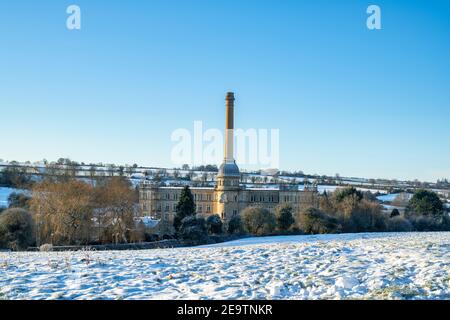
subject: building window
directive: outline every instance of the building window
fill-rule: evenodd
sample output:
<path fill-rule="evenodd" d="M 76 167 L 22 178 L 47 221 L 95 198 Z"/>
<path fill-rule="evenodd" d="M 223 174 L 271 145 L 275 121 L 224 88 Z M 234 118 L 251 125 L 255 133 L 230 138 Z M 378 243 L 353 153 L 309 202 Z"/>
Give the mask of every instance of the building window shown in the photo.
<path fill-rule="evenodd" d="M 198 213 L 202 213 L 202 206 L 200 205 L 198 205 L 197 208 Z"/>
<path fill-rule="evenodd" d="M 209 205 L 207 205 L 206 210 L 207 213 L 210 213 L 211 211 L 211 206 Z"/>
<path fill-rule="evenodd" d="M 238 212 L 237 210 L 233 210 L 233 216 L 236 216 Z"/>
<path fill-rule="evenodd" d="M 168 212 L 169 212 L 170 208 L 168 204 L 165 206 L 165 211 Z"/>

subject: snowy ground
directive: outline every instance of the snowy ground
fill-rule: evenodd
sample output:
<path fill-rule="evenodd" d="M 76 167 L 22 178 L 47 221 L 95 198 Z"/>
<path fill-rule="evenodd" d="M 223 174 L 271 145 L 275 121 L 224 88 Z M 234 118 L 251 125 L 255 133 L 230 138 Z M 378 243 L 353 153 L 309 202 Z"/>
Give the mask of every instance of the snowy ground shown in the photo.
<path fill-rule="evenodd" d="M 133 251 L 23 253 L 0 253 L 0 299 L 272 299 L 450 299 L 450 232 L 441 233 L 365 234 L 325 235 L 321 236 L 292 236 L 251 238 L 215 245 L 192 248 Z"/>
<path fill-rule="evenodd" d="M 0 207 L 7 207 L 8 205 L 8 197 L 9 197 L 11 193 L 18 192 L 24 192 L 19 189 L 9 188 L 4 187 L 0 187 Z"/>

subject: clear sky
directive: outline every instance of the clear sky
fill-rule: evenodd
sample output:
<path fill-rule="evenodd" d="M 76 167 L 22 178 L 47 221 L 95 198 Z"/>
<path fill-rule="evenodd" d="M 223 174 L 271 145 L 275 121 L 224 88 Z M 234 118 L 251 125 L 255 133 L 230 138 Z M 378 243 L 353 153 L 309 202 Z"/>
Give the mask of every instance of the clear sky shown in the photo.
<path fill-rule="evenodd" d="M 217 0 L 189 1 L 31 0 L 0 1 L 0 121 L 1 125 L 0 158 L 7 160 L 32 161 L 65 157 L 84 162 L 125 163 L 171 167 L 171 133 L 178 128 L 193 129 L 194 120 L 202 120 L 206 128 L 222 128 L 224 123 L 224 97 L 227 90 L 236 92 L 235 126 L 242 128 L 280 128 L 280 169 L 299 170 L 310 173 L 350 176 L 434 180 L 450 176 L 450 1 L 307 1 Z M 369 31 L 366 27 L 366 8 L 371 4 L 380 5 L 382 14 L 382 30 Z M 81 31 L 71 31 L 66 28 L 67 8 L 71 3 L 81 7 Z"/>

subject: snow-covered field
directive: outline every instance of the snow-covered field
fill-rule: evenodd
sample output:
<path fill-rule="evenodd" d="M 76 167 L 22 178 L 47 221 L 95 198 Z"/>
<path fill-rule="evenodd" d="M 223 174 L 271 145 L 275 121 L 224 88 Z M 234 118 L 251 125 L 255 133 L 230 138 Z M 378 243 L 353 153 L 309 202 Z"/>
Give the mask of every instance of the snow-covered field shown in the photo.
<path fill-rule="evenodd" d="M 256 238 L 249 238 L 221 244 L 192 248 L 128 251 L 95 252 L 91 251 L 36 253 L 0 253 L 0 298 L 7 299 L 272 299 L 450 299 L 450 232 L 442 233 L 384 233 L 307 236 L 287 236 Z"/>
<path fill-rule="evenodd" d="M 9 197 L 11 193 L 18 192 L 20 192 L 20 190 L 18 189 L 2 187 L 0 187 L 0 207 L 7 207 L 8 205 L 8 197 Z"/>

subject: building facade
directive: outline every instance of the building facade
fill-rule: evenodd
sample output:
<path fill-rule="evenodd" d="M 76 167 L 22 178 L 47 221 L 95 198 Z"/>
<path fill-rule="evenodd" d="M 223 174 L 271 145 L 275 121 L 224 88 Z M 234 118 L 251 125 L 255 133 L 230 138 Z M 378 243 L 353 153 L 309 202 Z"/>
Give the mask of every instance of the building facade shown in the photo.
<path fill-rule="evenodd" d="M 228 92 L 226 98 L 226 122 L 224 152 L 224 160 L 219 169 L 216 180 L 215 187 L 190 187 L 196 204 L 197 213 L 206 217 L 213 214 L 218 214 L 225 224 L 233 217 L 241 213 L 244 208 L 251 206 L 259 206 L 274 212 L 276 207 L 281 204 L 289 204 L 296 213 L 303 208 L 318 207 L 319 203 L 319 195 L 316 187 L 306 187 L 300 191 L 298 185 L 281 185 L 275 188 L 247 188 L 240 184 L 241 175 L 238 167 L 235 162 L 233 152 L 234 120 L 234 93 Z M 140 185 L 140 204 L 143 215 L 153 217 L 160 220 L 162 225 L 166 225 L 165 232 L 169 232 L 176 212 L 176 206 L 178 202 L 182 187 L 171 187 L 161 186 L 151 181 L 143 181 Z"/>

